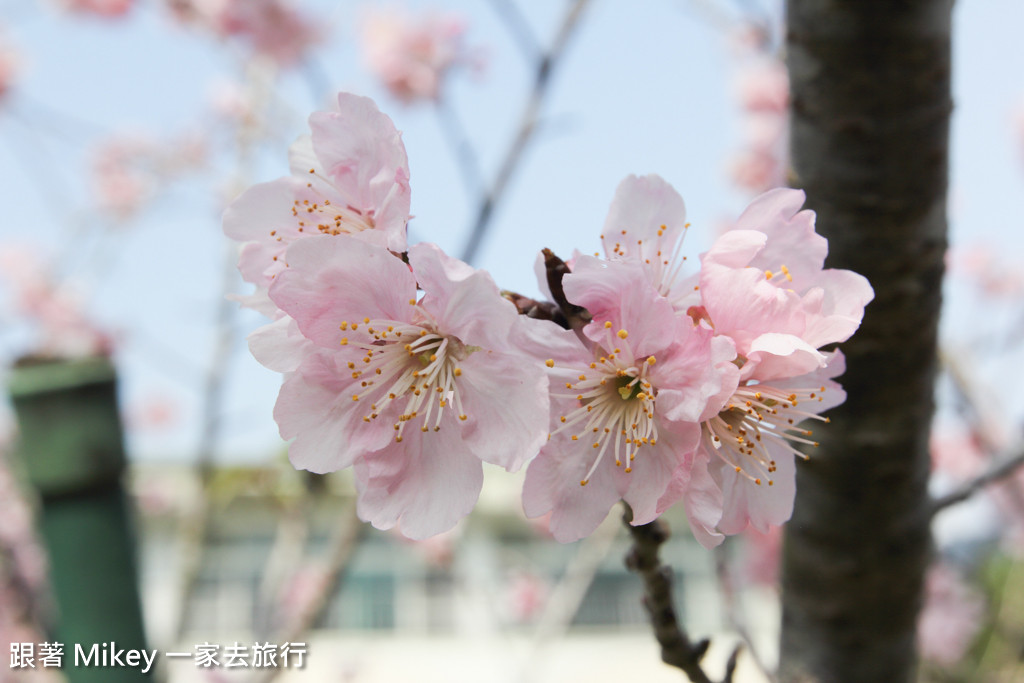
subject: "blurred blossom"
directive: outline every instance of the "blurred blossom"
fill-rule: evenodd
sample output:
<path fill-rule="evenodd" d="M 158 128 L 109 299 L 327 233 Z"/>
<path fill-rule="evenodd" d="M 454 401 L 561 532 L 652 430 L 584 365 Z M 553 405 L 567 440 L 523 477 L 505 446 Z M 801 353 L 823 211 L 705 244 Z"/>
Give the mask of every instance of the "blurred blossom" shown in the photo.
<path fill-rule="evenodd" d="M 69 11 L 85 14 L 91 14 L 104 17 L 120 17 L 125 15 L 131 10 L 135 3 L 135 0 L 62 0 L 61 4 Z"/>
<path fill-rule="evenodd" d="M 128 427 L 133 430 L 166 430 L 177 422 L 180 416 L 180 406 L 167 396 L 151 396 L 133 404 L 128 410 L 127 419 Z"/>
<path fill-rule="evenodd" d="M 506 579 L 504 588 L 503 603 L 503 611 L 510 622 L 520 624 L 533 622 L 539 618 L 547 602 L 550 592 L 550 587 L 547 581 L 542 577 L 530 572 L 517 571 Z"/>
<path fill-rule="evenodd" d="M 459 523 L 451 529 L 436 535 L 420 540 L 412 540 L 402 533 L 400 525 L 394 529 L 394 538 L 407 545 L 429 566 L 440 569 L 450 569 L 454 559 L 456 546 L 463 531 L 463 524 Z"/>
<path fill-rule="evenodd" d="M 278 618 L 280 623 L 288 627 L 294 624 L 299 623 L 315 610 L 328 594 L 333 575 L 324 564 L 317 562 L 310 562 L 296 570 L 282 588 L 278 601 Z"/>
<path fill-rule="evenodd" d="M 256 121 L 259 115 L 255 109 L 252 97 L 245 86 L 239 82 L 223 80 L 212 83 L 209 93 L 210 104 L 215 114 L 229 122 L 240 124 L 246 124 Z"/>
<path fill-rule="evenodd" d="M 975 436 L 967 430 L 948 428 L 935 428 L 931 433 L 930 448 L 933 472 L 940 472 L 958 481 L 965 480 L 978 475 L 985 467 L 989 460 Z"/>
<path fill-rule="evenodd" d="M 1014 473 L 987 486 L 975 499 L 943 514 L 946 519 L 958 514 L 964 517 L 975 539 L 991 538 L 993 523 L 1004 539 L 1008 540 L 1011 550 L 1024 551 L 1024 469 L 1018 468 Z M 943 493 L 980 475 L 993 465 L 998 458 L 986 450 L 977 433 L 969 429 L 942 426 L 933 430 L 930 447 L 934 482 Z M 946 522 L 948 528 L 937 527 L 936 533 L 939 538 L 950 535 L 950 522 Z M 988 524 L 982 514 L 991 509 L 998 521 Z"/>
<path fill-rule="evenodd" d="M 947 565 L 937 564 L 930 569 L 926 577 L 925 604 L 918 621 L 918 647 L 922 657 L 946 666 L 955 664 L 963 657 L 980 627 L 985 613 L 985 603 L 983 598 L 967 584 L 955 569 Z"/>
<path fill-rule="evenodd" d="M 756 192 L 781 185 L 782 168 L 778 157 L 769 151 L 755 147 L 750 147 L 737 153 L 729 163 L 729 173 L 734 183 L 741 188 L 752 192 Z"/>
<path fill-rule="evenodd" d="M 745 66 L 738 77 L 736 87 L 740 102 L 746 111 L 762 111 L 785 115 L 789 102 L 789 84 L 788 73 L 784 64 L 776 59 L 760 58 Z"/>
<path fill-rule="evenodd" d="M 43 636 L 40 624 L 48 588 L 48 570 L 45 554 L 35 534 L 31 511 L 8 465 L 6 445 L 0 441 L 0 645 L 7 653 L 8 643 L 25 642 L 43 642 Z M 29 680 L 54 680 L 54 677 L 22 678 L 20 672 L 2 668 L 0 672 L 0 683 Z"/>
<path fill-rule="evenodd" d="M 461 42 L 466 27 L 460 17 L 449 14 L 428 14 L 416 18 L 397 8 L 374 8 L 366 11 L 362 26 L 362 41 L 364 57 L 369 68 L 383 83 L 392 95 L 406 103 L 422 100 L 437 100 L 445 74 L 454 66 L 470 62 Z"/>
<path fill-rule="evenodd" d="M 101 142 L 92 154 L 92 183 L 99 209 L 120 220 L 128 220 L 135 217 L 145 204 L 153 198 L 159 188 L 185 171 L 202 165 L 206 155 L 205 141 L 200 136 L 188 135 L 166 143 L 138 134 L 115 136 Z"/>
<path fill-rule="evenodd" d="M 156 146 L 154 142 L 145 138 L 131 137 L 120 137 L 104 141 L 94 152 L 92 165 L 93 175 L 93 185 L 100 207 L 120 218 L 128 218 L 135 215 L 155 191 L 155 178 L 139 162 L 146 157 L 152 155 Z"/>
<path fill-rule="evenodd" d="M 65 283 L 57 283 L 49 269 L 32 250 L 22 247 L 5 247 L 0 250 L 0 271 L 12 287 L 15 308 L 38 327 L 39 340 L 32 354 L 41 357 L 74 358 L 109 354 L 114 346 L 112 337 L 95 326 L 83 313 L 84 303 L 80 297 L 81 292 Z"/>
<path fill-rule="evenodd" d="M 760 193 L 772 188 L 785 185 L 788 154 L 788 128 L 789 82 L 786 67 L 773 51 L 767 33 L 761 28 L 749 26 L 745 30 L 752 36 L 739 41 L 739 62 L 734 89 L 740 109 L 743 145 L 729 163 L 730 174 L 736 186 L 753 193 Z"/>
<path fill-rule="evenodd" d="M 1024 278 L 1014 260 L 1005 258 L 993 248 L 985 245 L 976 245 L 971 247 L 962 248 L 951 251 L 950 266 L 954 273 L 958 271 L 969 279 L 982 293 L 995 298 L 1004 298 L 1012 300 L 1024 294 Z"/>
<path fill-rule="evenodd" d="M 255 53 L 269 58 L 283 66 L 290 66 L 302 61 L 307 50 L 321 40 L 321 31 L 311 19 L 303 15 L 287 0 L 166 0 L 169 9 L 174 17 L 183 23 L 201 27 L 222 38 L 235 37 L 249 44 Z"/>
<path fill-rule="evenodd" d="M 14 48 L 0 35 L 0 100 L 4 99 L 10 92 L 17 75 L 20 70 L 21 62 L 20 56 Z"/>
<path fill-rule="evenodd" d="M 745 21 L 729 34 L 729 45 L 736 52 L 740 54 L 760 53 L 768 49 L 771 42 L 771 34 L 766 26 Z"/>

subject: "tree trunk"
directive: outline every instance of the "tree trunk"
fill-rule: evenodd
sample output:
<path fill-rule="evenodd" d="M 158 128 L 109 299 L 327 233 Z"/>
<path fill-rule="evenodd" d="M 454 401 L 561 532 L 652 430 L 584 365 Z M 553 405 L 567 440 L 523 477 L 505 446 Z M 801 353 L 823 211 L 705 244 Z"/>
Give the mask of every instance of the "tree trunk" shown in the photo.
<path fill-rule="evenodd" d="M 788 4 L 788 61 L 792 92 L 792 162 L 797 184 L 807 191 L 808 205 L 818 213 L 818 231 L 830 240 L 829 266 L 854 270 L 867 276 L 877 293 L 859 332 L 843 346 L 849 369 L 840 380 L 848 392 L 846 404 L 831 412 L 832 424 L 815 431 L 822 444 L 798 470 L 796 512 L 787 527 L 783 561 L 783 618 L 780 673 L 783 682 L 911 682 L 916 676 L 915 627 L 930 550 L 927 490 L 929 424 L 933 409 L 937 327 L 946 236 L 945 210 L 950 99 L 950 32 L 952 0 L 791 0 Z"/>

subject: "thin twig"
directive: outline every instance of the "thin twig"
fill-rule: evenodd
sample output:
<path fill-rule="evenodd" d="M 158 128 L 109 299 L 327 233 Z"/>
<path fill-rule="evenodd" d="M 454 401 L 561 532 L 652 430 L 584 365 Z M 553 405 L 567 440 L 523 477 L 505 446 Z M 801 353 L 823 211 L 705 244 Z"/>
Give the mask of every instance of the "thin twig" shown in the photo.
<path fill-rule="evenodd" d="M 211 519 L 210 484 L 214 473 L 213 462 L 221 431 L 223 412 L 223 397 L 226 384 L 226 373 L 234 346 L 233 321 L 238 305 L 223 295 L 218 304 L 216 323 L 216 341 L 201 394 L 201 408 L 202 422 L 198 448 L 196 466 L 201 494 L 196 506 L 184 523 L 184 542 L 180 609 L 176 636 L 180 640 L 187 623 L 187 615 L 197 582 L 210 533 Z M 222 271 L 222 292 L 230 292 L 234 285 L 235 259 L 232 250 L 226 250 Z"/>
<path fill-rule="evenodd" d="M 714 549 L 715 561 L 715 570 L 724 604 L 726 619 L 730 627 L 737 633 L 755 665 L 770 683 L 776 683 L 777 679 L 764 663 L 753 643 L 751 635 L 738 610 L 735 587 L 731 575 L 727 553 L 727 544 L 721 544 Z M 738 656 L 739 647 L 733 655 Z"/>
<path fill-rule="evenodd" d="M 527 20 L 516 3 L 512 0 L 489 0 L 495 11 L 502 19 L 519 46 L 525 58 L 532 63 L 542 58 L 542 48 Z"/>
<path fill-rule="evenodd" d="M 550 48 L 538 62 L 532 91 L 521 115 L 518 130 L 507 151 L 492 186 L 480 203 L 474 224 L 460 258 L 469 264 L 473 261 L 489 226 L 495 207 L 502 196 L 513 173 L 524 151 L 536 128 L 540 108 L 549 86 L 553 69 L 560 59 L 574 30 L 590 0 L 575 0 L 567 12 Z"/>
<path fill-rule="evenodd" d="M 642 578 L 644 586 L 643 603 L 649 615 L 655 636 L 661 647 L 662 661 L 683 671 L 693 683 L 713 683 L 701 666 L 701 662 L 710 645 L 710 641 L 706 639 L 693 643 L 679 624 L 672 599 L 673 570 L 662 564 L 659 557 L 660 546 L 670 537 L 667 528 L 659 519 L 637 527 L 632 525 L 633 514 L 631 508 L 626 504 L 623 519 L 633 539 L 633 544 L 626 558 L 626 566 Z"/>
<path fill-rule="evenodd" d="M 537 680 L 541 651 L 566 633 L 577 613 L 601 565 L 611 550 L 620 530 L 617 524 L 601 525 L 594 534 L 582 540 L 576 553 L 567 567 L 564 575 L 554 588 L 533 634 L 531 647 L 519 679 L 527 682 Z"/>
<path fill-rule="evenodd" d="M 991 466 L 985 472 L 966 482 L 953 491 L 934 500 L 931 507 L 931 512 L 933 516 L 944 509 L 967 499 L 985 487 L 1011 475 L 1024 465 L 1024 446 L 1019 446 L 1011 455 L 1002 458 Z"/>
<path fill-rule="evenodd" d="M 960 486 L 955 490 L 934 500 L 930 510 L 933 516 L 945 508 L 965 500 L 985 487 L 1014 473 L 1019 467 L 1024 466 L 1024 445 L 1019 445 L 1014 448 L 1006 449 L 1001 445 L 1003 435 L 999 433 L 998 422 L 983 405 L 978 389 L 971 381 L 960 362 L 954 354 L 942 349 L 939 355 L 942 366 L 951 380 L 960 400 L 977 425 L 972 431 L 978 440 L 983 450 L 990 454 L 1002 452 L 1008 453 L 997 460 L 984 472 Z M 1020 494 L 1018 489 L 1014 498 L 1016 504 L 1020 505 Z"/>
<path fill-rule="evenodd" d="M 325 574 L 317 592 L 293 622 L 271 641 L 277 643 L 293 643 L 304 642 L 305 636 L 324 612 L 350 564 L 351 559 L 363 536 L 366 526 L 356 515 L 354 500 L 342 515 L 344 521 L 331 541 L 326 558 Z M 269 667 L 262 670 L 252 678 L 252 683 L 270 683 L 280 674 L 284 672 L 284 667 Z"/>
<path fill-rule="evenodd" d="M 737 666 L 739 656 L 743 649 L 743 643 L 736 645 L 727 662 L 725 674 L 722 683 L 733 683 L 734 676 Z"/>
<path fill-rule="evenodd" d="M 234 321 L 237 315 L 237 305 L 226 296 L 236 287 L 236 252 L 224 240 L 225 249 L 221 271 L 221 295 L 218 302 L 215 321 L 216 338 L 200 396 L 202 421 L 197 451 L 196 464 L 200 488 L 200 498 L 192 512 L 184 521 L 181 595 L 180 596 L 176 640 L 182 637 L 187 620 L 188 612 L 203 562 L 211 526 L 211 514 L 210 487 L 214 472 L 213 462 L 222 433 L 224 410 L 223 402 L 227 379 L 227 371 L 237 336 Z M 237 168 L 233 186 L 237 189 L 246 185 L 245 178 L 252 164 L 252 153 L 260 134 L 256 125 L 241 127 L 237 144 Z M 254 63 L 246 70 L 246 79 L 257 92 L 253 97 L 253 107 L 255 111 L 265 110 L 270 99 L 271 84 L 266 70 L 273 68 L 262 63 Z"/>
<path fill-rule="evenodd" d="M 311 520 L 309 492 L 307 486 L 302 486 L 298 499 L 287 504 L 279 517 L 273 543 L 265 561 L 257 593 L 258 597 L 256 617 L 253 631 L 260 636 L 269 636 L 272 629 L 275 615 L 275 603 L 287 579 L 294 575 L 303 558 L 309 537 Z"/>
<path fill-rule="evenodd" d="M 464 128 L 455 110 L 446 95 L 442 94 L 435 102 L 435 109 L 440 125 L 457 161 L 468 196 L 472 197 L 480 194 L 484 188 L 483 174 L 476 154 L 472 145 L 466 136 Z"/>

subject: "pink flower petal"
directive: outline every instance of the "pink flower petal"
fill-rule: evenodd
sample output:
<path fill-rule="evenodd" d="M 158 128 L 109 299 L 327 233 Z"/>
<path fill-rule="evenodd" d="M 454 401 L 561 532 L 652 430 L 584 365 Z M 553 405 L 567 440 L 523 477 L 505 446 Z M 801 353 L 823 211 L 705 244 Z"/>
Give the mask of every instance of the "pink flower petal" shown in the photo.
<path fill-rule="evenodd" d="M 400 523 L 403 535 L 413 539 L 423 539 L 448 530 L 471 511 L 477 500 L 483 481 L 482 464 L 463 443 L 457 430 L 447 429 L 425 433 L 413 429 L 407 431 L 402 443 L 391 442 L 381 450 L 367 455 L 357 461 L 355 467 L 358 494 L 357 509 L 360 518 L 380 529 L 388 529 Z"/>
<path fill-rule="evenodd" d="M 296 372 L 287 377 L 281 389 L 274 412 L 282 437 L 287 440 L 295 438 L 289 448 L 289 458 L 296 468 L 322 473 L 349 467 L 360 454 L 381 448 L 393 440 L 393 432 L 386 416 L 369 426 L 363 420 L 365 409 L 352 399 L 357 383 L 345 365 L 346 358 L 336 353 L 319 350 L 306 358 Z"/>
<path fill-rule="evenodd" d="M 286 255 L 289 267 L 278 276 L 270 291 L 271 298 L 281 309 L 294 318 L 305 335 L 320 346 L 334 349 L 347 334 L 338 327 L 343 322 L 361 324 L 364 318 L 398 320 L 409 320 L 411 313 L 410 301 L 415 299 L 416 282 L 407 265 L 385 249 L 371 245 L 353 237 L 339 235 L 310 237 L 293 243 Z"/>

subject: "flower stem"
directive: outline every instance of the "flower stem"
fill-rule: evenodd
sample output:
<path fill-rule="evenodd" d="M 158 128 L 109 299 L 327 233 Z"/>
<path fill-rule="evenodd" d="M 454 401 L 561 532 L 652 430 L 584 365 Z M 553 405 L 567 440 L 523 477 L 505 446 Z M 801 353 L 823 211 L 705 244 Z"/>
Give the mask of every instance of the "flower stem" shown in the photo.
<path fill-rule="evenodd" d="M 693 643 L 679 624 L 672 598 L 673 570 L 660 562 L 659 548 L 669 537 L 668 527 L 658 520 L 639 526 L 632 526 L 633 513 L 630 507 L 624 503 L 623 521 L 630 533 L 633 542 L 625 561 L 627 567 L 642 578 L 644 587 L 643 603 L 649 615 L 656 639 L 661 647 L 661 657 L 664 662 L 683 671 L 693 683 L 713 683 L 701 666 L 701 662 L 711 643 L 707 638 Z M 725 681 L 730 681 L 735 663 L 735 652 Z"/>

